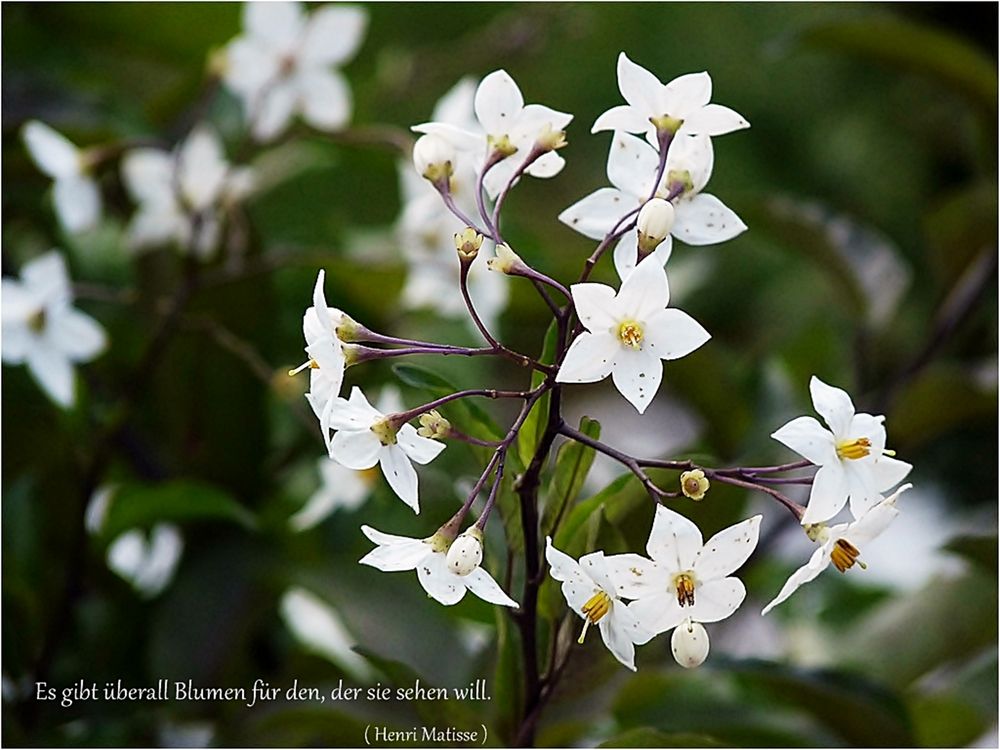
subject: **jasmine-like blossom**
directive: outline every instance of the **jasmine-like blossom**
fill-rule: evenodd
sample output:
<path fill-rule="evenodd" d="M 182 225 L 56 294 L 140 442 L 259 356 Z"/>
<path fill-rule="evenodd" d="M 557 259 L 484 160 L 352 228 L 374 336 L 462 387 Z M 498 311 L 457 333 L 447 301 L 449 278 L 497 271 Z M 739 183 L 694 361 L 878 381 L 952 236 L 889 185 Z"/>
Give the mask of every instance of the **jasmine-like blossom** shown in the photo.
<path fill-rule="evenodd" d="M 53 179 L 53 200 L 57 216 L 64 229 L 70 233 L 79 233 L 93 228 L 101 218 L 102 200 L 98 184 L 91 174 L 92 165 L 87 151 L 82 150 L 46 124 L 33 119 L 24 125 L 22 135 L 30 156 L 41 171 Z"/>
<path fill-rule="evenodd" d="M 183 539 L 177 527 L 172 524 L 162 523 L 154 526 L 147 535 L 143 530 L 133 529 L 118 536 L 107 549 L 106 561 L 109 568 L 122 578 L 130 583 L 137 592 L 148 598 L 154 597 L 164 589 L 172 579 L 184 547 Z"/>

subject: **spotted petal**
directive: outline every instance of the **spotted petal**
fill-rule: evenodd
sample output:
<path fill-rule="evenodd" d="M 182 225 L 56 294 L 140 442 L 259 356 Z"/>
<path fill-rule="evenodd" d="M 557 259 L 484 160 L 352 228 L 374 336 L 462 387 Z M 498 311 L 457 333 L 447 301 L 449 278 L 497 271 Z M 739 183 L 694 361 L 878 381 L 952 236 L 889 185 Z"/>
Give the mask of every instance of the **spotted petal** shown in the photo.
<path fill-rule="evenodd" d="M 783 586 L 779 593 L 762 611 L 761 615 L 766 615 L 770 610 L 790 597 L 800 586 L 813 580 L 829 565 L 830 561 L 829 549 L 824 545 L 815 551 L 808 562 L 793 573 Z"/>
<path fill-rule="evenodd" d="M 731 526 L 719 532 L 709 539 L 698 553 L 694 566 L 694 570 L 699 580 L 704 581 L 724 578 L 740 568 L 750 556 L 756 547 L 759 537 L 759 532 L 762 516 L 758 515 Z"/>
<path fill-rule="evenodd" d="M 383 473 L 390 486 L 401 500 L 413 509 L 415 513 L 419 513 L 418 488 L 418 478 L 415 470 L 409 458 L 401 447 L 397 444 L 384 447 L 379 454 L 379 462 Z"/>
<path fill-rule="evenodd" d="M 688 314 L 675 308 L 667 308 L 648 318 L 643 349 L 662 359 L 671 360 L 683 357 L 699 348 L 711 338 L 710 334 Z"/>
<path fill-rule="evenodd" d="M 663 366 L 659 357 L 647 348 L 636 350 L 618 345 L 612 372 L 613 382 L 619 391 L 636 409 L 642 415 L 658 392 L 662 378 Z"/>
<path fill-rule="evenodd" d="M 702 546 L 702 534 L 694 523 L 680 514 L 661 505 L 657 505 L 652 527 L 646 548 L 648 556 L 663 566 L 668 572 L 675 573 L 691 569 Z"/>
<path fill-rule="evenodd" d="M 486 76 L 477 89 L 474 106 L 477 117 L 488 134 L 499 135 L 508 133 L 524 106 L 524 101 L 519 88 L 510 75 L 503 70 L 498 70 Z"/>
<path fill-rule="evenodd" d="M 449 606 L 453 605 L 460 601 L 468 590 L 461 577 L 448 570 L 445 553 L 433 553 L 422 560 L 417 567 L 418 580 L 430 596 L 442 604 Z"/>
<path fill-rule="evenodd" d="M 737 578 L 731 577 L 720 579 L 712 580 L 699 584 L 696 588 L 694 605 L 687 609 L 686 615 L 696 621 L 706 623 L 719 621 L 729 617 L 739 608 L 746 596 L 746 590 L 744 584 Z"/>
<path fill-rule="evenodd" d="M 597 240 L 603 239 L 619 220 L 630 208 L 628 196 L 616 188 L 606 187 L 597 190 L 572 205 L 559 214 L 558 219 L 567 226 L 589 238 Z"/>
<path fill-rule="evenodd" d="M 675 222 L 671 232 L 673 236 L 687 244 L 697 246 L 715 244 L 729 240 L 745 231 L 747 227 L 739 217 L 719 199 L 711 195 L 702 193 L 679 201 L 675 208 Z"/>
<path fill-rule="evenodd" d="M 485 601 L 503 606 L 518 607 L 518 603 L 509 597 L 487 571 L 481 567 L 477 567 L 468 575 L 461 577 L 469 591 Z"/>
<path fill-rule="evenodd" d="M 615 359 L 622 348 L 617 339 L 609 333 L 596 333 L 582 332 L 572 343 L 564 358 L 556 377 L 557 382 L 566 383 L 586 383 L 599 381 L 607 377 L 612 371 L 615 365 Z"/>

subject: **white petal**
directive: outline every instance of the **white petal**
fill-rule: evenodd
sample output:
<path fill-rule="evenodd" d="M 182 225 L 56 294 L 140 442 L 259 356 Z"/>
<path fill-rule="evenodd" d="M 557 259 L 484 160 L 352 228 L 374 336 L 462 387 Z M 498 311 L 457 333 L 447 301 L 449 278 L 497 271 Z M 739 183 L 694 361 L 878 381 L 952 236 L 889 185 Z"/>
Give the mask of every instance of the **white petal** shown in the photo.
<path fill-rule="evenodd" d="M 223 77 L 226 85 L 237 95 L 243 98 L 245 109 L 252 109 L 254 103 L 265 88 L 278 77 L 282 61 L 281 55 L 261 40 L 250 37 L 238 37 L 226 46 L 226 69 Z"/>
<path fill-rule="evenodd" d="M 598 624 L 602 639 L 608 649 L 617 660 L 632 671 L 637 671 L 634 664 L 635 648 L 628 632 L 617 623 L 612 612 L 619 608 L 625 610 L 624 604 L 616 601 L 612 606 L 612 611 L 600 620 Z"/>
<path fill-rule="evenodd" d="M 616 132 L 609 153 L 607 164 L 607 174 L 613 185 L 634 198 L 637 203 L 645 202 L 652 194 L 659 163 L 659 156 L 656 150 L 640 138 L 623 132 Z M 625 209 L 630 210 L 637 205 L 628 205 Z M 626 212 L 622 211 L 619 217 Z"/>
<path fill-rule="evenodd" d="M 813 580 L 829 565 L 830 559 L 828 549 L 824 546 L 816 550 L 806 564 L 794 572 L 786 582 L 777 596 L 762 611 L 762 615 L 766 615 L 770 610 L 787 599 L 802 585 Z"/>
<path fill-rule="evenodd" d="M 912 465 L 889 456 L 879 456 L 871 466 L 873 478 L 877 491 L 885 492 L 895 486 L 908 476 L 912 469 Z"/>
<path fill-rule="evenodd" d="M 606 285 L 591 282 L 571 285 L 571 292 L 577 315 L 584 327 L 594 333 L 605 333 L 616 327 L 619 322 L 614 314 L 614 300 L 616 295 L 614 289 Z"/>
<path fill-rule="evenodd" d="M 518 603 L 508 596 L 488 572 L 481 567 L 477 567 L 468 575 L 461 577 L 469 591 L 487 602 L 504 606 L 519 607 Z"/>
<path fill-rule="evenodd" d="M 131 250 L 139 250 L 168 244 L 174 242 L 185 245 L 191 229 L 189 219 L 172 203 L 159 205 L 154 204 L 141 208 L 133 215 L 126 232 L 126 243 Z"/>
<path fill-rule="evenodd" d="M 643 349 L 662 359 L 671 360 L 685 356 L 699 348 L 711 338 L 710 334 L 688 314 L 676 308 L 668 308 L 657 313 L 647 320 L 643 345 Z"/>
<path fill-rule="evenodd" d="M 565 160 L 556 151 L 550 151 L 537 159 L 525 170 L 527 174 L 539 178 L 550 178 L 555 176 L 562 170 L 565 165 Z"/>
<path fill-rule="evenodd" d="M 702 546 L 702 534 L 694 523 L 680 514 L 661 505 L 657 505 L 652 527 L 646 548 L 648 556 L 661 565 L 669 572 L 675 573 L 691 569 Z"/>
<path fill-rule="evenodd" d="M 670 630 L 687 617 L 686 609 L 679 606 L 676 596 L 665 589 L 631 602 L 627 607 L 635 619 L 644 630 L 658 634 Z"/>
<path fill-rule="evenodd" d="M 681 75 L 667 84 L 663 92 L 660 100 L 665 113 L 675 117 L 685 119 L 710 102 L 712 91 L 712 83 L 710 75 L 706 72 Z"/>
<path fill-rule="evenodd" d="M 270 141 L 282 133 L 288 125 L 294 113 L 298 100 L 298 91 L 293 81 L 287 80 L 281 80 L 267 87 L 255 104 L 254 109 L 251 115 L 252 121 L 251 127 L 255 139 L 262 142 Z M 250 3 L 256 5 L 262 3 Z"/>
<path fill-rule="evenodd" d="M 662 266 L 657 263 L 641 263 L 624 280 L 616 298 L 621 315 L 645 323 L 655 314 L 661 312 L 669 303 L 669 288 L 666 274 Z"/>
<path fill-rule="evenodd" d="M 79 149 L 66 138 L 47 125 L 37 120 L 32 120 L 25 125 L 22 131 L 23 139 L 32 159 L 41 171 L 54 179 L 66 178 L 76 176 L 80 173 Z"/>
<path fill-rule="evenodd" d="M 561 131 L 568 127 L 573 118 L 572 114 L 562 112 L 540 104 L 531 104 L 523 107 L 510 131 L 511 138 L 515 141 L 515 145 L 528 149 L 541 133 L 546 130 Z"/>
<path fill-rule="evenodd" d="M 622 52 L 619 56 L 617 62 L 617 75 L 619 90 L 627 102 L 634 107 L 643 111 L 647 117 L 658 114 L 657 107 L 664 86 L 655 75 L 632 61 Z"/>
<path fill-rule="evenodd" d="M 25 324 L 3 321 L 0 337 L 0 354 L 3 362 L 12 365 L 22 364 L 28 353 L 35 344 L 36 338 Z"/>
<path fill-rule="evenodd" d="M 812 401 L 816 412 L 822 416 L 838 441 L 847 438 L 850 425 L 855 413 L 855 408 L 849 395 L 844 390 L 829 385 L 813 375 L 809 384 Z"/>
<path fill-rule="evenodd" d="M 52 400 L 66 409 L 73 405 L 75 399 L 74 392 L 74 372 L 71 362 L 67 356 L 53 347 L 49 346 L 35 346 L 26 351 L 26 363 L 29 370 L 42 389 L 49 395 Z"/>
<path fill-rule="evenodd" d="M 446 563 L 446 557 L 444 553 L 433 553 L 425 558 L 417 567 L 418 580 L 430 596 L 442 604 L 449 606 L 455 604 L 463 598 L 467 590 L 461 578 L 450 571 Z"/>
<path fill-rule="evenodd" d="M 174 171 L 174 162 L 170 154 L 160 149 L 141 148 L 129 151 L 122 160 L 121 170 L 123 183 L 133 199 L 145 203 L 173 203 L 174 199 L 173 179 Z"/>
<path fill-rule="evenodd" d="M 9 277 L 4 277 L 0 283 L 0 317 L 5 325 L 13 323 L 26 324 L 28 319 L 45 306 L 45 298 L 25 285 Z"/>
<path fill-rule="evenodd" d="M 848 484 L 849 506 L 854 517 L 859 518 L 867 512 L 883 499 L 877 487 L 871 469 L 873 464 L 867 461 L 845 460 L 843 465 Z"/>
<path fill-rule="evenodd" d="M 428 122 L 411 127 L 414 132 L 437 135 L 453 146 L 456 150 L 475 154 L 485 148 L 485 139 L 481 133 L 472 132 L 447 123 Z"/>
<path fill-rule="evenodd" d="M 739 608 L 746 596 L 746 588 L 740 580 L 734 577 L 729 577 L 718 580 L 713 580 L 697 585 L 694 596 L 695 600 L 694 605 L 688 608 L 687 615 L 696 621 L 705 623 L 718 621 L 727 618 Z"/>
<path fill-rule="evenodd" d="M 606 556 L 605 561 L 606 569 L 616 594 L 620 597 L 628 599 L 639 599 L 655 592 L 661 592 L 666 589 L 667 575 L 649 559 L 633 553 Z"/>
<path fill-rule="evenodd" d="M 382 546 L 399 545 L 411 542 L 419 542 L 426 545 L 424 540 L 405 536 L 385 533 L 367 525 L 362 525 L 361 530 L 369 540 L 377 545 Z M 429 545 L 426 549 L 430 550 Z"/>
<path fill-rule="evenodd" d="M 344 4 L 320 6 L 313 12 L 306 26 L 305 37 L 299 52 L 301 62 L 311 66 L 339 65 L 354 57 L 363 39 L 367 25 L 367 13 L 362 7 Z"/>
<path fill-rule="evenodd" d="M 498 70 L 486 76 L 478 87 L 475 98 L 475 109 L 476 115 L 485 130 L 491 135 L 500 135 L 508 133 L 513 125 L 515 119 L 523 109 L 524 103 L 520 90 L 511 77 L 503 70 Z"/>
<path fill-rule="evenodd" d="M 608 616 L 612 618 L 611 627 L 621 632 L 632 642 L 637 645 L 643 645 L 653 638 L 658 633 L 643 626 L 634 613 L 624 602 L 616 601 Z"/>
<path fill-rule="evenodd" d="M 793 419 L 770 435 L 772 437 L 813 463 L 817 465 L 825 465 L 839 461 L 836 455 L 833 434 L 827 430 L 813 417 L 804 416 Z"/>
<path fill-rule="evenodd" d="M 648 115 L 644 115 L 643 111 L 629 105 L 618 105 L 602 113 L 595 121 L 590 132 L 595 133 L 603 131 L 622 131 L 634 133 L 643 132 L 650 127 L 648 120 Z"/>
<path fill-rule="evenodd" d="M 47 334 L 56 346 L 72 360 L 79 362 L 89 361 L 98 355 L 108 345 L 105 330 L 91 317 L 75 309 L 67 308 L 56 315 L 47 328 Z"/>
<path fill-rule="evenodd" d="M 315 283 L 313 293 L 313 307 L 310 308 L 315 316 L 320 328 L 324 335 L 335 335 L 335 327 L 325 297 L 324 285 L 325 283 L 325 269 L 320 269 L 317 274 L 317 278 Z M 304 318 L 303 326 L 306 340 L 310 341 L 310 333 L 306 325 L 306 319 Z"/>
<path fill-rule="evenodd" d="M 371 468 L 379 461 L 382 445 L 378 438 L 369 430 L 358 431 L 340 430 L 334 436 L 330 446 L 330 457 L 349 469 L 361 470 Z"/>
<path fill-rule="evenodd" d="M 404 424 L 397 434 L 397 443 L 404 453 L 413 461 L 424 466 L 435 458 L 445 449 L 445 443 L 418 435 L 416 429 L 410 424 Z"/>
<path fill-rule="evenodd" d="M 597 240 L 603 239 L 625 213 L 632 208 L 620 190 L 608 186 L 597 190 L 572 205 L 559 214 L 558 220 L 586 237 Z"/>
<path fill-rule="evenodd" d="M 553 579 L 563 582 L 562 592 L 569 606 L 578 614 L 584 604 L 595 592 L 598 588 L 582 569 L 579 563 L 552 545 L 551 538 L 546 539 L 546 559 L 549 565 L 549 573 Z"/>
<path fill-rule="evenodd" d="M 303 117 L 312 126 L 321 130 L 336 130 L 346 125 L 349 121 L 352 108 L 351 92 L 346 80 L 339 72 L 329 70 L 314 69 L 301 73 L 298 78 L 300 89 L 299 93 Z"/>
<path fill-rule="evenodd" d="M 742 566 L 756 548 L 762 516 L 758 515 L 720 531 L 708 540 L 698 554 L 694 567 L 697 578 L 701 581 L 723 578 L 728 576 Z"/>
<path fill-rule="evenodd" d="M 369 404 L 363 393 L 358 387 L 354 386 L 351 391 L 350 398 L 346 400 L 342 398 L 335 399 L 331 407 L 330 420 L 330 426 L 335 429 L 358 430 L 368 430 L 375 421 L 383 416 Z"/>
<path fill-rule="evenodd" d="M 614 361 L 612 373 L 613 382 L 621 394 L 635 407 L 639 414 L 643 414 L 657 393 L 661 383 L 663 366 L 661 360 L 653 353 L 645 349 L 636 350 L 619 345 Z"/>
<path fill-rule="evenodd" d="M 380 452 L 379 461 L 383 473 L 390 486 L 401 500 L 413 509 L 415 513 L 419 513 L 418 486 L 418 478 L 415 470 L 410 460 L 399 445 L 391 445 Z"/>
<path fill-rule="evenodd" d="M 707 136 L 686 136 L 674 138 L 669 145 L 665 181 L 671 171 L 688 171 L 692 183 L 693 193 L 701 193 L 711 176 L 714 165 L 714 151 L 711 138 Z"/>
<path fill-rule="evenodd" d="M 432 554 L 432 547 L 422 540 L 384 534 L 364 525 L 361 529 L 374 541 L 380 545 L 362 558 L 359 562 L 376 568 L 385 572 L 394 572 L 414 569 L 425 558 Z"/>
<path fill-rule="evenodd" d="M 446 123 L 465 129 L 476 128 L 474 108 L 475 93 L 478 86 L 477 80 L 470 76 L 466 76 L 461 79 L 444 95 L 437 102 L 432 114 L 432 119 L 437 122 Z"/>
<path fill-rule="evenodd" d="M 20 273 L 21 278 L 29 291 L 49 306 L 68 302 L 71 298 L 70 280 L 64 258 L 59 252 L 51 251 L 35 258 L 23 266 Z"/>
<path fill-rule="evenodd" d="M 822 522 L 831 518 L 839 512 L 847 502 L 849 490 L 848 477 L 840 461 L 835 461 L 822 466 L 817 472 L 814 478 L 808 505 L 802 519 L 802 525 Z"/>
<path fill-rule="evenodd" d="M 213 128 L 205 124 L 200 124 L 193 129 L 179 150 L 177 160 L 177 180 L 180 191 L 191 208 L 197 211 L 202 211 L 210 207 L 217 201 L 225 181 L 228 170 L 221 141 Z"/>
<path fill-rule="evenodd" d="M 69 177 L 55 181 L 53 195 L 56 212 L 60 221 L 67 232 L 74 233 L 82 232 L 93 228 L 99 222 L 102 206 L 102 200 L 98 185 L 94 180 L 86 177 Z"/>
<path fill-rule="evenodd" d="M 699 194 L 678 201 L 675 208 L 675 223 L 671 233 L 678 239 L 690 245 L 706 245 L 724 242 L 746 231 L 747 227 L 737 215 L 716 197 L 708 194 Z"/>
<path fill-rule="evenodd" d="M 243 5 L 243 27 L 248 33 L 272 47 L 284 51 L 291 51 L 298 42 L 305 25 L 305 16 L 301 3 L 297 2 L 250 2 Z"/>
<path fill-rule="evenodd" d="M 750 124 L 739 114 L 730 108 L 716 104 L 709 104 L 693 112 L 685 117 L 683 125 L 678 133 L 696 135 L 717 136 L 743 129 L 749 128 Z"/>
<path fill-rule="evenodd" d="M 900 493 L 910 488 L 911 485 L 905 485 L 892 496 L 883 500 L 845 529 L 844 534 L 848 539 L 858 545 L 863 545 L 882 534 L 898 515 L 899 511 L 895 503 Z"/>
<path fill-rule="evenodd" d="M 852 417 L 843 439 L 851 440 L 864 437 L 869 439 L 871 443 L 869 457 L 860 460 L 866 463 L 871 463 L 884 452 L 886 440 L 886 433 L 884 425 L 884 416 L 874 416 L 864 413 L 859 413 Z"/>
<path fill-rule="evenodd" d="M 616 338 L 609 333 L 594 333 L 582 332 L 572 343 L 563 360 L 556 378 L 557 382 L 568 383 L 583 383 L 596 382 L 605 378 L 612 372 L 615 358 L 621 347 Z"/>

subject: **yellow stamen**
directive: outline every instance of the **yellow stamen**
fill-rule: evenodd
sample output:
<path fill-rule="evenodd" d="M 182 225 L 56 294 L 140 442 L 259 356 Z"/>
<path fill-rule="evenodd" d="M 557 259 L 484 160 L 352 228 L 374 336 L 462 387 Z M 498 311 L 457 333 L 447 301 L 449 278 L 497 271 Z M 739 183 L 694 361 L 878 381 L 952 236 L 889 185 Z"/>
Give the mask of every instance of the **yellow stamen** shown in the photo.
<path fill-rule="evenodd" d="M 836 447 L 836 452 L 840 458 L 856 460 L 866 457 L 870 454 L 871 442 L 868 438 L 863 437 L 853 440 L 840 442 Z"/>
<path fill-rule="evenodd" d="M 693 606 L 695 602 L 695 582 L 692 576 L 687 573 L 682 573 L 675 578 L 675 583 L 678 603 L 680 607 L 689 606 Z"/>
<path fill-rule="evenodd" d="M 644 338 L 642 325 L 635 321 L 625 321 L 620 324 L 618 331 L 618 337 L 624 345 L 634 349 L 640 349 Z"/>
<path fill-rule="evenodd" d="M 583 644 L 587 630 L 591 624 L 595 624 L 600 620 L 611 610 L 612 604 L 611 598 L 603 591 L 598 591 L 582 606 L 582 613 L 584 616 L 584 626 L 577 643 Z"/>
<path fill-rule="evenodd" d="M 289 370 L 288 373 L 289 377 L 292 377 L 296 375 L 306 369 L 319 369 L 319 364 L 315 360 L 311 359 L 294 369 Z"/>
<path fill-rule="evenodd" d="M 44 330 L 46 323 L 46 316 L 45 309 L 41 308 L 34 313 L 28 318 L 27 323 L 28 327 L 35 333 L 40 334 Z"/>
<path fill-rule="evenodd" d="M 831 560 L 839 572 L 843 573 L 857 563 L 863 569 L 867 569 L 866 564 L 858 559 L 860 552 L 855 546 L 845 539 L 841 538 L 836 540 L 831 551 Z"/>

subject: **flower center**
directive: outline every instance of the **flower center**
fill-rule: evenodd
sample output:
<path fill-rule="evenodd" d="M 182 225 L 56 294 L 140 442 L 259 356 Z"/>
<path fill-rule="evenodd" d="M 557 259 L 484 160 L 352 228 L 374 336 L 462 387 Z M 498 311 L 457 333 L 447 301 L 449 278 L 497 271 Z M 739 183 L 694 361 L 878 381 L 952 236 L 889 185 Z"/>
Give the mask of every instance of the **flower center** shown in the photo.
<path fill-rule="evenodd" d="M 598 591 L 583 605 L 582 610 L 584 617 L 584 626 L 577 643 L 583 644 L 588 627 L 592 624 L 595 624 L 605 616 L 612 608 L 612 602 L 610 596 L 603 591 Z"/>
<path fill-rule="evenodd" d="M 46 314 L 44 308 L 41 308 L 28 317 L 27 322 L 27 327 L 37 334 L 41 334 L 45 328 L 46 322 Z"/>
<path fill-rule="evenodd" d="M 664 114 L 658 117 L 650 117 L 649 120 L 659 132 L 666 132 L 671 134 L 675 134 L 683 124 L 683 119 L 672 117 L 668 114 Z"/>
<path fill-rule="evenodd" d="M 504 158 L 512 155 L 518 151 L 517 147 L 511 141 L 508 134 L 504 134 L 499 136 L 492 135 L 488 135 L 487 140 L 488 147 L 491 152 L 499 153 Z"/>
<path fill-rule="evenodd" d="M 831 551 L 831 560 L 839 572 L 843 573 L 857 563 L 863 569 L 867 568 L 866 564 L 858 559 L 860 552 L 854 545 L 844 538 L 839 538 L 835 542 Z"/>
<path fill-rule="evenodd" d="M 862 437 L 854 440 L 844 441 L 837 444 L 836 451 L 840 458 L 845 459 L 857 460 L 866 457 L 870 454 L 871 442 L 868 438 Z"/>
<path fill-rule="evenodd" d="M 384 446 L 396 445 L 397 440 L 396 435 L 397 431 L 388 418 L 383 417 L 371 425 L 370 429 Z"/>
<path fill-rule="evenodd" d="M 622 344 L 633 349 L 640 349 L 644 338 L 642 326 L 636 321 L 629 320 L 621 323 L 618 330 L 618 336 Z"/>
<path fill-rule="evenodd" d="M 679 606 L 693 606 L 695 602 L 695 582 L 693 576 L 689 573 L 681 573 L 675 577 L 674 582 Z"/>
<path fill-rule="evenodd" d="M 310 359 L 298 367 L 290 370 L 288 372 L 289 377 L 292 377 L 296 375 L 306 369 L 319 369 L 320 367 L 318 363 L 314 359 Z"/>

